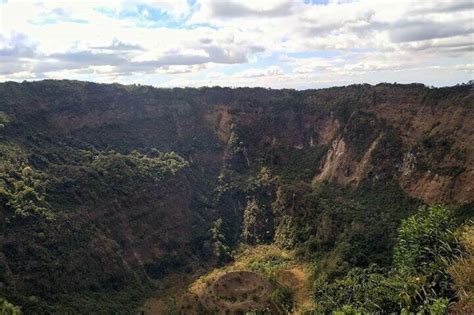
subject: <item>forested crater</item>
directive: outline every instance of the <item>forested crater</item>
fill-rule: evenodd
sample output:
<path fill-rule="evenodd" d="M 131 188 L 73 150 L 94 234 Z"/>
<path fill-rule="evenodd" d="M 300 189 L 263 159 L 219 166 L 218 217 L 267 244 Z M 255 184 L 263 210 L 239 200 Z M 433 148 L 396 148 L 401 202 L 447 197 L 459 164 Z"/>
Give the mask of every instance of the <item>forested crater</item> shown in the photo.
<path fill-rule="evenodd" d="M 432 89 L 421 84 L 368 84 L 304 91 L 255 88 L 184 88 L 162 89 L 138 85 L 100 84 L 87 82 L 46 80 L 34 82 L 0 83 L 0 296 L 3 309 L 27 313 L 132 313 L 141 308 L 146 312 L 159 313 L 292 312 L 415 312 L 424 309 L 440 315 L 448 308 L 462 313 L 474 310 L 472 303 L 472 227 L 474 192 L 474 95 L 471 84 Z M 240 280 L 245 290 L 236 290 Z"/>

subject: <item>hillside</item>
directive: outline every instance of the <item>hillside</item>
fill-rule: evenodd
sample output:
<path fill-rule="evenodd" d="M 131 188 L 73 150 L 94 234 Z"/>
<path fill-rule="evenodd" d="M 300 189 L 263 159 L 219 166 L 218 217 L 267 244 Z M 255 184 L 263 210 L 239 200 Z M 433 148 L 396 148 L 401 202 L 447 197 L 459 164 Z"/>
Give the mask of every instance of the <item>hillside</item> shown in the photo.
<path fill-rule="evenodd" d="M 175 274 L 202 274 L 232 261 L 233 250 L 242 242 L 252 245 L 271 244 L 292 252 L 299 260 L 313 263 L 324 269 L 325 280 L 344 276 L 351 267 L 390 266 L 400 221 L 413 214 L 421 204 L 443 203 L 453 209 L 457 221 L 474 217 L 474 92 L 471 85 L 429 88 L 421 84 L 402 84 L 355 85 L 318 90 L 276 90 L 257 88 L 189 88 L 161 89 L 145 86 L 45 80 L 36 82 L 0 83 L 0 296 L 30 312 L 120 312 L 137 309 L 147 297 L 160 294 L 160 285 Z M 314 278 L 323 277 L 316 272 Z"/>

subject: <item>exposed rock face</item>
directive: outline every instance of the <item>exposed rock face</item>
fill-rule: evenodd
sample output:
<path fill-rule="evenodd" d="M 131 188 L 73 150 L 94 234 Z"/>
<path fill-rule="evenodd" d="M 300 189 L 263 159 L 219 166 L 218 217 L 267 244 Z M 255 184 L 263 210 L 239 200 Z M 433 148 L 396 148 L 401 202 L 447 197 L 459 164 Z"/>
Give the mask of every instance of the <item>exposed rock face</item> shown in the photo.
<path fill-rule="evenodd" d="M 371 163 L 372 154 L 379 144 L 383 135 L 381 134 L 372 142 L 367 150 L 359 161 L 352 159 L 350 154 L 346 151 L 346 145 L 343 138 L 334 140 L 332 145 L 326 156 L 325 162 L 322 168 L 321 173 L 316 176 L 315 180 L 319 181 L 324 180 L 330 180 L 345 185 L 358 185 L 365 177 L 373 167 Z"/>
<path fill-rule="evenodd" d="M 443 202 L 456 206 L 474 201 L 474 178 L 473 152 L 474 135 L 472 125 L 474 120 L 473 97 L 472 90 L 465 94 L 424 92 L 416 94 L 417 88 L 395 92 L 401 87 L 376 86 L 374 90 L 374 102 L 369 102 L 360 109 L 373 115 L 373 120 L 380 124 L 366 136 L 372 141 L 354 143 L 344 135 L 347 131 L 347 124 L 345 129 L 337 128 L 339 137 L 333 140 L 320 173 L 316 175 L 315 180 L 328 180 L 347 185 L 357 185 L 382 161 L 373 161 L 372 157 L 387 130 L 394 132 L 401 140 L 399 149 L 403 154 L 392 161 L 397 168 L 393 174 L 407 193 L 428 203 Z M 364 153 L 361 157 L 350 148 L 360 147 L 362 143 Z M 352 116 L 348 121 L 349 128 L 351 123 Z M 381 133 L 374 139 L 376 132 Z M 388 148 L 379 148 L 380 151 Z"/>
<path fill-rule="evenodd" d="M 250 142 L 248 152 L 271 150 L 275 151 L 283 147 L 304 148 L 316 145 L 326 144 L 330 145 L 320 171 L 315 174 L 315 180 L 327 180 L 346 185 L 357 186 L 369 176 L 373 179 L 383 179 L 387 176 L 394 176 L 405 191 L 412 196 L 429 203 L 442 202 L 455 206 L 474 202 L 474 135 L 472 124 L 474 120 L 473 91 L 468 86 L 442 90 L 430 90 L 418 85 L 405 86 L 397 85 L 379 85 L 354 93 L 353 88 L 324 90 L 304 93 L 303 105 L 315 108 L 315 112 L 308 114 L 306 108 L 292 112 L 284 111 L 278 114 L 267 108 L 263 110 L 233 114 L 233 119 L 249 129 L 259 133 L 258 143 Z M 327 103 L 334 104 L 334 99 L 339 100 L 329 111 L 325 110 Z M 273 123 L 277 114 L 280 123 Z"/>

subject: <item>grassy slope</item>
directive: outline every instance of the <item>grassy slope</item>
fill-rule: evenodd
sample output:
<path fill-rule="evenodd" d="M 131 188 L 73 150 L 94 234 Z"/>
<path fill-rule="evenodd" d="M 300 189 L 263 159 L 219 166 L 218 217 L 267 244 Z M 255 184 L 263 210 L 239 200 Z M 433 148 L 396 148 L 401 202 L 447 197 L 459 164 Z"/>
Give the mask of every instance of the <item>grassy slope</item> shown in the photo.
<path fill-rule="evenodd" d="M 177 286 L 173 286 L 168 290 L 160 294 L 159 298 L 148 299 L 143 308 L 146 314 L 162 314 L 171 313 L 175 310 L 180 308 L 184 297 L 189 299 L 189 295 L 201 297 L 206 296 L 208 289 L 216 280 L 220 279 L 223 275 L 239 271 L 246 271 L 255 272 L 262 275 L 276 286 L 283 286 L 287 287 L 294 293 L 295 301 L 295 305 L 294 312 L 297 314 L 302 313 L 306 310 L 310 310 L 314 307 L 311 295 L 311 286 L 310 279 L 312 270 L 311 265 L 296 258 L 294 251 L 283 250 L 273 245 L 259 245 L 257 246 L 241 246 L 237 251 L 235 257 L 235 261 L 223 267 L 214 269 L 210 272 L 198 277 L 193 280 L 190 278 L 186 289 L 180 291 Z M 260 305 L 264 309 L 265 304 Z M 204 307 L 211 307 L 209 304 Z"/>

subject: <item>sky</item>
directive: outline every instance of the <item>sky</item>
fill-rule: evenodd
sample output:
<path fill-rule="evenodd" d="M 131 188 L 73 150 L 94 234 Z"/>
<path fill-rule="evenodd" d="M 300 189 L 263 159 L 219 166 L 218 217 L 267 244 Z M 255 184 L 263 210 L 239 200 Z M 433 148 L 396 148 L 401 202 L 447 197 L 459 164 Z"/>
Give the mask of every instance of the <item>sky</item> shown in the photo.
<path fill-rule="evenodd" d="M 420 82 L 427 85 L 444 86 L 466 82 L 474 78 L 474 1 L 470 0 L 300 0 L 242 0 L 238 1 L 186 0 L 162 1 L 139 0 L 113 1 L 66 0 L 58 1 L 32 1 L 0 0 L 0 81 L 14 81 L 52 79 L 72 79 L 108 83 L 143 84 L 161 87 L 236 86 L 254 86 L 303 89 L 363 83 L 397 82 L 402 83 Z"/>

